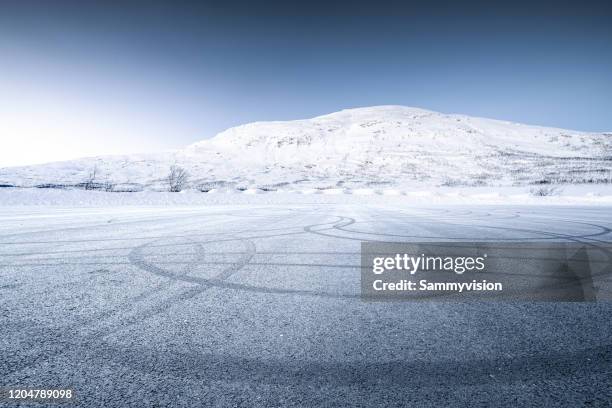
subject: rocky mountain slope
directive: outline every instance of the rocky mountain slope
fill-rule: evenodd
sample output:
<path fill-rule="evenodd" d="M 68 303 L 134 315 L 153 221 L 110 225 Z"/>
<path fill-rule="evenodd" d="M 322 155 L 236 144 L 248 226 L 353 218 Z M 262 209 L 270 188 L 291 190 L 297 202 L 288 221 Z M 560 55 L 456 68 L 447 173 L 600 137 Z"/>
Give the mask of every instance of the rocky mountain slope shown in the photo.
<path fill-rule="evenodd" d="M 19 186 L 66 185 L 82 185 L 96 168 L 96 183 L 117 190 L 144 189 L 165 189 L 164 180 L 171 165 L 178 164 L 189 172 L 189 186 L 200 190 L 257 188 L 267 190 L 358 188 L 396 188 L 450 186 L 503 186 L 558 183 L 608 183 L 612 181 L 612 134 L 580 132 L 449 114 L 399 106 L 378 106 L 346 110 L 305 120 L 265 122 L 256 122 L 228 129 L 212 138 L 196 143 L 178 151 L 151 155 L 105 156 L 33 166 L 0 169 L 0 183 Z"/>

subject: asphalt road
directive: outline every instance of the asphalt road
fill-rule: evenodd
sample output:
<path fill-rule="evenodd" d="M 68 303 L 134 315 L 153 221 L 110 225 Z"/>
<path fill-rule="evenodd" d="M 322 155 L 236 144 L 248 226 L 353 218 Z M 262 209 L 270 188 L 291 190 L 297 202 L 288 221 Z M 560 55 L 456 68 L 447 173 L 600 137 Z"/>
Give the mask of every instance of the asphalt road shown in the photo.
<path fill-rule="evenodd" d="M 612 406 L 612 303 L 403 302 L 367 303 L 359 299 L 359 245 L 362 240 L 506 240 L 510 241 L 569 240 L 592 243 L 612 242 L 612 209 L 559 207 L 464 207 L 406 208 L 315 205 L 253 207 L 56 209 L 0 208 L 0 387 L 74 388 L 78 405 L 87 407 L 198 406 L 288 407 L 293 406 L 582 406 L 591 407 Z M 0 405 L 16 406 L 4 400 Z"/>

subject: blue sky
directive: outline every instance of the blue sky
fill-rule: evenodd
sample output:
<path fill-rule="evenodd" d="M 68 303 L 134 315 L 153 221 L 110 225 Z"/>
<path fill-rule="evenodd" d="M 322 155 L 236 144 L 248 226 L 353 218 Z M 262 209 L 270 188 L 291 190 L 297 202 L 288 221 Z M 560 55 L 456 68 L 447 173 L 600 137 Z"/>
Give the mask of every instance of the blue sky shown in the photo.
<path fill-rule="evenodd" d="M 0 166 L 26 164 L 100 154 L 147 152 L 178 148 L 213 135 L 228 127 L 255 120 L 280 120 L 306 118 L 351 107 L 392 104 L 588 131 L 612 131 L 612 12 L 605 2 L 514 2 L 502 5 L 491 2 L 326 2 L 180 2 L 10 1 L 0 2 L 0 136 L 6 145 L 0 154 Z"/>

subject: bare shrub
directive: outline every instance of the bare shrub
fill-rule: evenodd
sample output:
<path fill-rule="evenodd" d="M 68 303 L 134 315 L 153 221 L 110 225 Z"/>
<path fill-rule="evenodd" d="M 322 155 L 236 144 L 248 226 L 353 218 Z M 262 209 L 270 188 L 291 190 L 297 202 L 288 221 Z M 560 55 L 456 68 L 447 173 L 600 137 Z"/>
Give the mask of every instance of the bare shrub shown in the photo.
<path fill-rule="evenodd" d="M 85 181 L 83 184 L 85 190 L 92 190 L 96 188 L 96 179 L 98 170 L 96 165 L 89 172 Z"/>
<path fill-rule="evenodd" d="M 463 185 L 464 183 L 460 180 L 448 178 L 446 178 L 446 179 L 442 181 L 441 186 L 446 187 L 455 187 Z"/>
<path fill-rule="evenodd" d="M 550 186 L 540 186 L 530 189 L 530 193 L 534 196 L 553 196 L 560 195 L 562 191 L 562 190 L 556 187 Z"/>
<path fill-rule="evenodd" d="M 171 165 L 166 181 L 168 184 L 168 192 L 179 192 L 183 190 L 187 183 L 189 176 L 185 169 L 177 165 Z"/>
<path fill-rule="evenodd" d="M 103 186 L 104 191 L 109 192 L 113 192 L 115 187 L 114 183 L 110 182 L 112 181 L 108 181 L 104 183 Z"/>
<path fill-rule="evenodd" d="M 201 192 L 208 192 L 214 189 L 227 188 L 234 186 L 235 184 L 234 182 L 230 182 L 222 180 L 214 180 L 210 181 L 206 181 L 199 184 L 198 184 L 196 188 Z"/>

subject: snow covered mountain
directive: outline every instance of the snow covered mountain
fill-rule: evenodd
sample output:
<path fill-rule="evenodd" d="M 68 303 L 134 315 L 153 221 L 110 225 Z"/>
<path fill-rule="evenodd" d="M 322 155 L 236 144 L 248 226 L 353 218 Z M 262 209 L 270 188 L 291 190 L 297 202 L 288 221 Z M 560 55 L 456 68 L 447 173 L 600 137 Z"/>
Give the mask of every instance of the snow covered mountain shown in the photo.
<path fill-rule="evenodd" d="M 305 120 L 265 122 L 256 122 L 228 129 L 212 138 L 191 145 L 182 150 L 154 155 L 105 156 L 31 166 L 0 169 L 0 184 L 21 186 L 76 185 L 87 180 L 92 170 L 96 168 L 96 181 L 114 189 L 165 189 L 164 180 L 171 165 L 175 163 L 189 171 L 189 187 L 202 190 L 259 188 L 266 190 L 353 188 L 395 188 L 421 186 L 504 186 L 546 183 L 612 183 L 612 134 L 580 132 L 457 115 L 399 106 L 378 106 L 346 110 Z"/>

